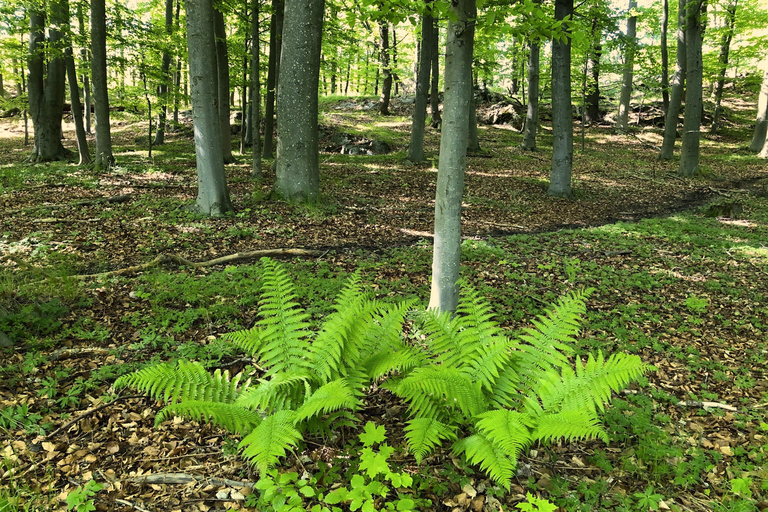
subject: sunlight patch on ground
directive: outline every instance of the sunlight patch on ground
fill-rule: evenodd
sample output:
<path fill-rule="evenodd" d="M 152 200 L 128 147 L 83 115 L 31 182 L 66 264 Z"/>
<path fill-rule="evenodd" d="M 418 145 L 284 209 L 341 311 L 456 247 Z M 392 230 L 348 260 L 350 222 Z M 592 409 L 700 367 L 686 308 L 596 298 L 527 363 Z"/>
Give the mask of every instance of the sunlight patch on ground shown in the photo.
<path fill-rule="evenodd" d="M 749 258 L 752 263 L 757 263 L 768 264 L 768 247 L 764 246 L 760 247 L 746 245 L 733 248 L 733 251 L 742 255 Z"/>

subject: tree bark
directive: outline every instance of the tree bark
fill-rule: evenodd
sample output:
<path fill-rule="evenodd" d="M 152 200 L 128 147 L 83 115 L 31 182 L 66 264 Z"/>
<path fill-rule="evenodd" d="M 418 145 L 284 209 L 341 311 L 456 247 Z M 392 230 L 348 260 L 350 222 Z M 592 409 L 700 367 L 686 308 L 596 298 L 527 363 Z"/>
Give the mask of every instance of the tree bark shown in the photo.
<path fill-rule="evenodd" d="M 91 44 L 92 64 L 93 94 L 95 106 L 96 134 L 95 165 L 96 169 L 109 169 L 114 165 L 115 161 L 112 151 L 109 105 L 106 45 L 106 21 L 105 0 L 91 0 Z"/>
<path fill-rule="evenodd" d="M 552 42 L 552 100 L 553 152 L 550 183 L 548 190 L 548 195 L 560 197 L 572 197 L 571 183 L 573 152 L 573 119 L 571 97 L 571 42 L 570 31 L 564 27 L 564 32 L 561 37 Z M 573 15 L 573 0 L 555 0 L 555 19 L 561 21 Z"/>
<path fill-rule="evenodd" d="M 756 122 L 752 140 L 750 145 L 750 149 L 755 152 L 761 152 L 764 148 L 766 135 L 768 132 L 768 59 L 763 63 L 766 67 L 764 73 L 760 92 L 758 102 Z"/>
<path fill-rule="evenodd" d="M 669 0 L 662 0 L 661 41 L 660 39 L 661 62 L 661 80 L 663 107 L 664 113 L 666 114 L 669 108 L 669 63 L 667 35 L 668 29 L 669 7 Z"/>
<path fill-rule="evenodd" d="M 527 79 L 528 85 L 528 101 L 526 117 L 524 138 L 521 147 L 526 150 L 536 151 L 536 139 L 539 123 L 539 89 L 540 67 L 540 48 L 538 40 L 532 39 L 529 43 L 529 49 Z"/>
<path fill-rule="evenodd" d="M 318 117 L 318 93 L 324 0 L 286 0 L 282 53 L 280 65 L 280 85 L 278 89 L 277 110 L 278 135 L 275 192 L 282 198 L 291 202 L 316 202 L 319 198 Z"/>
<path fill-rule="evenodd" d="M 600 90 L 599 85 L 600 65 L 600 61 L 602 54 L 602 48 L 601 43 L 602 31 L 599 19 L 600 12 L 593 12 L 591 24 L 591 37 L 586 70 L 587 75 L 586 80 L 587 88 L 585 96 L 585 121 L 587 125 L 591 125 L 599 121 L 600 113 L 599 106 Z"/>
<path fill-rule="evenodd" d="M 637 18 L 633 12 L 637 6 L 637 0 L 629 0 L 626 41 L 625 54 L 625 60 L 621 93 L 616 128 L 617 133 L 626 133 L 628 129 L 628 116 L 631 105 L 631 98 L 633 86 L 633 78 L 635 54 L 636 42 L 636 32 Z"/>
<path fill-rule="evenodd" d="M 260 60 L 259 17 L 259 0 L 252 0 L 251 42 L 251 88 L 252 88 L 250 113 L 251 113 L 251 120 L 249 124 L 252 128 L 252 177 L 258 179 L 262 179 L 263 175 L 261 167 L 261 138 L 260 134 L 261 114 Z"/>
<path fill-rule="evenodd" d="M 78 84 L 77 79 L 77 73 L 72 52 L 72 46 L 68 46 L 65 51 L 65 61 L 67 73 L 73 117 L 76 129 L 76 136 L 79 158 L 78 166 L 91 163 L 91 161 L 83 119 L 83 109 L 80 101 Z"/>
<path fill-rule="evenodd" d="M 379 20 L 380 44 L 380 56 L 381 70 L 383 79 L 382 83 L 380 99 L 380 115 L 389 115 L 389 107 L 392 84 L 392 76 L 390 67 L 389 44 L 389 24 L 387 20 Z"/>
<path fill-rule="evenodd" d="M 675 73 L 672 77 L 669 106 L 665 116 L 665 125 L 664 136 L 660 153 L 660 159 L 665 160 L 670 160 L 673 158 L 675 142 L 677 135 L 677 131 L 678 119 L 682 101 L 683 89 L 685 82 L 687 63 L 686 51 L 685 8 L 686 0 L 679 0 L 678 11 L 677 50 Z"/>
<path fill-rule="evenodd" d="M 212 0 L 186 0 L 187 35 L 189 59 L 189 66 L 198 181 L 198 194 L 194 209 L 203 214 L 211 216 L 220 216 L 233 210 L 225 177 L 219 116 L 217 107 L 218 89 L 216 73 L 211 71 L 217 69 L 217 61 L 214 22 L 214 11 Z"/>
<path fill-rule="evenodd" d="M 431 2 L 427 1 L 425 14 L 422 16 L 421 39 L 416 80 L 416 91 L 409 149 L 407 159 L 413 162 L 425 162 L 424 147 L 424 132 L 425 128 L 427 100 L 432 58 L 432 43 L 433 19 L 429 12 Z"/>
<path fill-rule="evenodd" d="M 65 95 L 65 63 L 61 54 L 55 53 L 61 51 L 62 33 L 55 27 L 65 26 L 68 22 L 66 3 L 61 0 L 57 0 L 50 3 L 50 25 L 48 29 L 49 37 L 47 45 L 52 51 L 48 58 L 47 71 L 44 63 L 43 48 L 45 41 L 44 30 L 46 26 L 46 16 L 43 10 L 29 9 L 30 28 L 28 66 L 29 74 L 28 94 L 29 100 L 29 109 L 32 117 L 35 141 L 30 161 L 41 162 L 65 159 L 69 155 L 61 141 L 61 132 L 62 112 Z"/>
<path fill-rule="evenodd" d="M 228 54 L 226 38 L 226 30 L 223 13 L 215 7 L 214 12 L 214 29 L 216 41 L 216 67 L 217 71 L 218 105 L 219 124 L 221 132 L 222 154 L 224 163 L 228 164 L 233 162 L 230 120 L 230 80 Z"/>
<path fill-rule="evenodd" d="M 476 111 L 476 103 L 474 91 L 474 85 L 470 89 L 470 96 L 469 101 L 470 101 L 468 121 L 468 142 L 467 151 L 473 153 L 477 153 L 481 151 L 479 141 Z M 472 39 L 474 42 L 474 25 L 470 25 L 469 30 L 473 31 Z"/>
<path fill-rule="evenodd" d="M 722 36 L 719 57 L 719 64 L 718 77 L 715 88 L 715 106 L 711 128 L 711 133 L 718 133 L 720 126 L 721 108 L 721 104 L 726 72 L 728 67 L 729 59 L 730 46 L 733 35 L 738 0 L 731 0 L 726 9 L 726 25 L 724 34 Z"/>
<path fill-rule="evenodd" d="M 433 50 L 431 66 L 432 67 L 431 74 L 430 105 L 431 126 L 436 129 L 440 126 L 441 120 L 441 114 L 439 108 L 439 60 L 440 56 L 439 45 L 439 18 L 435 17 L 433 20 L 433 25 L 432 44 Z"/>
<path fill-rule="evenodd" d="M 91 134 L 91 94 L 90 77 L 88 73 L 83 73 L 82 78 L 83 83 L 84 111 L 85 113 L 84 118 L 85 130 L 87 134 Z M 80 35 L 85 37 L 86 33 L 86 28 L 84 12 L 82 2 L 77 2 L 77 16 Z M 80 55 L 82 62 L 90 68 L 90 64 L 88 60 L 88 51 L 84 46 L 80 51 Z"/>
<path fill-rule="evenodd" d="M 703 28 L 706 14 L 706 0 L 688 0 L 686 11 L 686 49 L 687 65 L 685 103 L 685 112 L 680 164 L 678 172 L 679 176 L 692 176 L 698 173 L 699 164 L 700 135 L 703 101 L 702 86 L 703 74 L 702 51 Z"/>
<path fill-rule="evenodd" d="M 458 301 L 458 281 L 460 268 L 461 228 L 461 209 L 468 137 L 470 101 L 472 90 L 473 28 L 477 15 L 475 0 L 455 0 L 451 6 L 453 14 L 449 23 L 446 47 L 444 117 L 442 126 L 435 208 L 434 246 L 431 289 L 429 308 L 437 308 L 441 311 L 455 311 Z"/>
<path fill-rule="evenodd" d="M 172 75 L 170 71 L 170 67 L 172 58 L 170 49 L 167 45 L 171 45 L 170 38 L 173 34 L 174 14 L 174 0 L 165 0 L 165 29 L 169 40 L 167 41 L 163 51 L 161 66 L 161 79 L 162 81 L 158 87 L 158 95 L 160 100 L 157 129 L 155 134 L 154 145 L 164 144 L 168 106 L 168 97 L 169 89 L 168 84 L 172 82 Z"/>
<path fill-rule="evenodd" d="M 270 24 L 270 50 L 268 64 L 267 89 L 265 108 L 265 117 L 264 144 L 262 156 L 264 159 L 273 158 L 273 150 L 275 101 L 279 78 L 280 60 L 281 51 L 284 14 L 284 0 L 272 0 L 272 14 Z"/>

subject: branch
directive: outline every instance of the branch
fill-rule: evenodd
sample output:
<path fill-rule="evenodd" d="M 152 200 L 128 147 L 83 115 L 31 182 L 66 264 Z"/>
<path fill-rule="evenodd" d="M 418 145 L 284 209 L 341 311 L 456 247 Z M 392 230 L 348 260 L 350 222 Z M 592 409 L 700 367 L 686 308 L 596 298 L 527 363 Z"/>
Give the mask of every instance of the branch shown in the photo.
<path fill-rule="evenodd" d="M 713 408 L 717 408 L 722 409 L 733 412 L 737 412 L 739 410 L 735 407 L 730 405 L 716 402 L 698 401 L 689 400 L 685 401 L 681 401 L 674 405 L 681 407 L 701 407 L 705 409 Z"/>
<path fill-rule="evenodd" d="M 253 488 L 256 483 L 241 481 L 237 481 L 224 478 L 208 477 L 183 473 L 158 473 L 132 477 L 126 479 L 131 482 L 147 484 L 185 484 L 199 482 L 211 485 L 227 486 L 238 488 Z"/>

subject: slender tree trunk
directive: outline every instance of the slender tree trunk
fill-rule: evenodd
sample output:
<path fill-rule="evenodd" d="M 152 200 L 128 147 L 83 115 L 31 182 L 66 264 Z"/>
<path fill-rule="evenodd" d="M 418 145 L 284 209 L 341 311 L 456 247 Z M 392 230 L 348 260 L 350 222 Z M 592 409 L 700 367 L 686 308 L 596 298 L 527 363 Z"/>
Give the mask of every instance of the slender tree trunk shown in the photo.
<path fill-rule="evenodd" d="M 260 60 L 259 19 L 259 0 L 252 0 L 251 39 L 252 37 L 251 52 L 251 86 L 252 90 L 251 99 L 251 109 L 250 107 L 251 119 L 249 125 L 252 131 L 252 176 L 257 179 L 263 179 L 261 159 L 261 138 L 260 134 L 261 114 Z"/>
<path fill-rule="evenodd" d="M 399 86 L 400 80 L 395 70 L 397 69 L 397 44 L 396 27 L 394 24 L 392 27 L 392 35 L 391 56 L 392 54 L 391 63 L 391 74 L 393 81 L 395 92 L 394 90 L 394 95 L 397 96 L 399 95 Z"/>
<path fill-rule="evenodd" d="M 425 162 L 424 149 L 424 133 L 426 118 L 426 112 L 432 54 L 432 34 L 433 28 L 432 23 L 433 19 L 427 11 L 422 18 L 421 38 L 416 85 L 416 93 L 409 149 L 407 158 L 412 162 Z M 429 9 L 431 2 L 427 2 L 427 9 Z"/>
<path fill-rule="evenodd" d="M 758 102 L 756 122 L 752 140 L 750 145 L 750 149 L 755 152 L 761 152 L 764 148 L 765 137 L 768 132 L 768 59 L 763 63 L 766 67 L 764 73 L 760 92 Z"/>
<path fill-rule="evenodd" d="M 669 7 L 669 0 L 662 0 L 661 40 L 660 42 L 661 56 L 661 80 L 663 107 L 665 115 L 669 108 L 669 64 L 667 35 L 668 29 Z"/>
<path fill-rule="evenodd" d="M 160 101 L 159 107 L 158 122 L 154 143 L 156 145 L 163 144 L 166 127 L 166 123 L 168 106 L 168 95 L 169 89 L 168 84 L 172 82 L 172 76 L 170 70 L 171 60 L 172 60 L 170 47 L 166 46 L 163 51 L 161 66 L 161 82 L 158 88 L 158 94 Z M 174 14 L 173 10 L 174 4 L 174 0 L 165 0 L 165 29 L 169 39 L 173 32 Z M 170 40 L 166 44 L 171 45 Z"/>
<path fill-rule="evenodd" d="M 479 141 L 476 111 L 476 101 L 474 91 L 474 87 L 470 87 L 470 104 L 468 120 L 468 142 L 467 151 L 473 153 L 477 153 L 481 151 Z M 468 29 L 474 31 L 474 25 L 470 25 Z M 472 40 L 474 40 L 474 35 L 472 35 Z"/>
<path fill-rule="evenodd" d="M 573 155 L 573 118 L 571 96 L 571 41 L 570 30 L 566 30 L 563 37 L 552 42 L 552 103 L 553 153 L 550 183 L 548 191 L 548 195 L 562 197 L 572 197 L 571 182 Z M 573 12 L 573 0 L 555 0 L 555 19 L 559 21 L 569 19 Z"/>
<path fill-rule="evenodd" d="M 685 13 L 685 6 L 686 0 L 679 0 L 678 11 L 677 51 L 675 72 L 672 78 L 671 85 L 669 109 L 667 111 L 665 117 L 665 125 L 664 136 L 660 153 L 660 159 L 665 160 L 670 160 L 673 158 L 675 142 L 677 135 L 677 131 L 678 119 L 681 106 L 687 66 L 686 48 Z"/>
<path fill-rule="evenodd" d="M 83 111 L 79 95 L 79 90 L 77 80 L 77 74 L 71 46 L 68 46 L 65 51 L 65 58 L 67 74 L 67 79 L 69 83 L 69 89 L 72 109 L 72 113 L 76 129 L 76 135 L 79 157 L 79 166 L 91 163 L 91 160 L 84 127 L 83 118 Z"/>
<path fill-rule="evenodd" d="M 4 83 L 3 80 L 3 76 L 1 72 L 0 75 L 0 98 L 5 98 L 7 95 L 5 89 Z"/>
<path fill-rule="evenodd" d="M 61 137 L 62 111 L 65 97 L 65 66 L 64 57 L 54 52 L 61 51 L 62 33 L 57 27 L 65 26 L 68 22 L 68 10 L 66 2 L 59 0 L 50 2 L 50 24 L 48 28 L 49 37 L 47 45 L 52 51 L 47 66 L 47 75 L 42 53 L 45 40 L 44 31 L 46 24 L 45 11 L 34 9 L 29 9 L 30 32 L 28 64 L 29 72 L 29 83 L 28 90 L 30 110 L 33 122 L 35 145 L 29 161 L 41 162 L 65 159 L 69 152 L 62 146 Z"/>
<path fill-rule="evenodd" d="M 214 27 L 216 39 L 216 43 L 218 96 L 218 103 L 219 121 L 221 133 L 223 163 L 228 164 L 233 162 L 230 120 L 230 81 L 228 53 L 226 39 L 226 30 L 223 13 L 217 9 L 214 9 Z"/>
<path fill-rule="evenodd" d="M 439 60 L 440 56 L 439 45 L 439 20 L 436 16 L 433 20 L 432 46 L 434 50 L 432 55 L 431 70 L 430 108 L 431 122 L 432 128 L 439 128 L 441 121 L 441 116 L 439 106 Z"/>
<path fill-rule="evenodd" d="M 84 109 L 85 114 L 84 118 L 85 130 L 87 134 L 91 134 L 91 94 L 90 77 L 88 73 L 83 73 L 82 78 L 83 83 Z M 76 6 L 79 31 L 80 35 L 84 37 L 86 36 L 86 31 L 85 16 L 83 6 L 83 2 L 78 2 Z M 87 48 L 83 47 L 80 51 L 80 57 L 82 62 L 90 68 L 89 56 Z"/>
<path fill-rule="evenodd" d="M 431 289 L 429 308 L 436 308 L 442 311 L 455 311 L 458 301 L 458 281 L 460 268 L 461 226 L 461 209 L 468 138 L 470 99 L 472 90 L 473 28 L 477 14 L 475 0 L 457 0 L 450 5 L 453 13 L 449 24 L 446 48 L 444 114 L 441 134 L 440 153 L 435 208 L 434 246 Z"/>
<path fill-rule="evenodd" d="M 389 41 L 389 23 L 385 20 L 379 21 L 380 41 L 380 60 L 383 79 L 380 98 L 380 111 L 381 115 L 389 115 L 389 107 L 392 84 L 392 76 L 390 66 Z"/>
<path fill-rule="evenodd" d="M 587 88 L 585 96 L 585 108 L 584 119 L 587 125 L 591 125 L 598 122 L 600 115 L 599 106 L 600 90 L 599 86 L 600 64 L 602 53 L 601 39 L 602 33 L 597 13 L 595 13 L 592 19 L 591 32 L 590 49 L 588 54 L 586 68 L 586 75 Z"/>
<path fill-rule="evenodd" d="M 722 36 L 719 57 L 719 64 L 718 77 L 715 88 L 715 106 L 711 128 L 711 133 L 717 133 L 719 129 L 721 113 L 721 104 L 726 72 L 728 67 L 729 59 L 730 46 L 733 35 L 738 0 L 731 0 L 726 9 L 726 23 L 725 32 Z"/>
<path fill-rule="evenodd" d="M 631 106 L 631 98 L 633 86 L 633 77 L 636 42 L 636 30 L 637 18 L 634 14 L 637 4 L 637 0 L 629 0 L 626 41 L 625 54 L 625 61 L 622 86 L 616 128 L 617 133 L 625 133 L 628 129 L 628 116 Z"/>
<path fill-rule="evenodd" d="M 324 0 L 286 0 L 283 44 L 280 67 L 280 86 L 278 90 L 277 106 L 278 140 L 275 191 L 282 198 L 291 202 L 316 202 L 319 198 L 318 117 L 318 93 Z"/>
<path fill-rule="evenodd" d="M 112 151 L 107 74 L 106 29 L 106 21 L 105 0 L 91 0 L 91 40 L 93 92 L 95 106 L 96 134 L 95 165 L 96 169 L 109 169 L 114 165 L 115 161 Z"/>
<path fill-rule="evenodd" d="M 268 64 L 267 89 L 266 97 L 265 112 L 264 144 L 262 157 L 266 159 L 273 158 L 273 152 L 275 100 L 278 83 L 281 57 L 282 39 L 284 12 L 284 0 L 272 0 L 272 7 L 273 10 L 270 23 L 270 50 Z"/>
<path fill-rule="evenodd" d="M 174 81 L 174 100 L 173 119 L 174 127 L 179 126 L 179 110 L 181 95 L 182 60 L 179 56 L 176 61 Z M 180 12 L 181 0 L 176 0 L 175 22 L 177 33 L 180 28 Z"/>
<path fill-rule="evenodd" d="M 212 71 L 217 69 L 217 60 L 214 21 L 214 11 L 212 0 L 186 0 L 187 35 L 189 59 L 189 65 L 198 183 L 198 194 L 194 209 L 201 213 L 210 216 L 220 216 L 233 210 L 225 177 L 219 116 L 216 106 L 219 94 L 216 73 Z"/>
<path fill-rule="evenodd" d="M 510 71 L 512 76 L 510 89 L 509 91 L 511 95 L 517 95 L 519 91 L 519 77 L 518 64 L 519 58 L 518 41 L 516 37 L 513 37 L 511 42 L 510 57 L 511 70 Z"/>
<path fill-rule="evenodd" d="M 706 0 L 688 0 L 686 14 L 686 46 L 687 66 L 684 127 L 682 141 L 681 158 L 678 176 L 692 176 L 698 173 L 699 167 L 700 134 L 703 102 L 702 82 L 703 78 L 702 49 L 703 29 L 706 13 Z"/>
<path fill-rule="evenodd" d="M 524 139 L 521 147 L 527 150 L 536 151 L 536 138 L 539 122 L 539 88 L 540 66 L 540 47 L 537 39 L 532 39 L 529 44 L 528 69 L 527 75 L 528 89 L 528 101 L 525 128 Z"/>

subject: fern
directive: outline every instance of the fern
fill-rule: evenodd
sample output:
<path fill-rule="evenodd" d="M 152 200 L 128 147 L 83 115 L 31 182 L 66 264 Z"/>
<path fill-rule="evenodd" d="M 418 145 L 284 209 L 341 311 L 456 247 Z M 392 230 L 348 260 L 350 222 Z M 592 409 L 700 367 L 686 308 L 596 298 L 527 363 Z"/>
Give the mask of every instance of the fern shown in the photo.
<path fill-rule="evenodd" d="M 290 410 L 284 410 L 267 417 L 249 434 L 239 444 L 244 457 L 250 460 L 262 474 L 275 465 L 278 460 L 286 455 L 286 450 L 296 446 L 298 441 L 302 438 L 301 432 L 294 426 L 295 412 Z"/>
<path fill-rule="evenodd" d="M 350 409 L 356 408 L 357 404 L 354 391 L 346 380 L 342 379 L 338 379 L 322 386 L 315 391 L 310 395 L 296 412 L 296 421 L 301 421 L 322 414 L 326 414 L 343 408 Z"/>
<path fill-rule="evenodd" d="M 510 485 L 510 481 L 514 473 L 516 461 L 512 459 L 506 454 L 498 450 L 492 441 L 482 434 L 475 434 L 459 440 L 453 444 L 453 452 L 458 455 L 463 454 L 470 464 L 476 464 L 494 480 L 508 490 Z"/>
<path fill-rule="evenodd" d="M 416 418 L 409 421 L 405 428 L 406 436 L 410 450 L 416 458 L 417 464 L 421 464 L 422 459 L 444 440 L 452 440 L 456 439 L 456 435 L 451 425 L 445 424 L 431 418 Z"/>
<path fill-rule="evenodd" d="M 237 434 L 246 434 L 262 422 L 262 415 L 234 404 L 208 401 L 190 400 L 165 406 L 158 414 L 155 419 L 156 426 L 171 417 L 176 416 L 186 417 L 195 420 L 207 421 Z"/>

